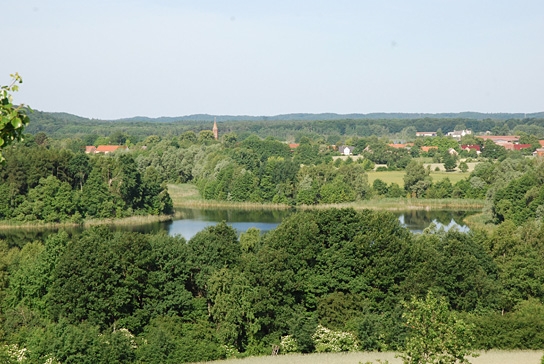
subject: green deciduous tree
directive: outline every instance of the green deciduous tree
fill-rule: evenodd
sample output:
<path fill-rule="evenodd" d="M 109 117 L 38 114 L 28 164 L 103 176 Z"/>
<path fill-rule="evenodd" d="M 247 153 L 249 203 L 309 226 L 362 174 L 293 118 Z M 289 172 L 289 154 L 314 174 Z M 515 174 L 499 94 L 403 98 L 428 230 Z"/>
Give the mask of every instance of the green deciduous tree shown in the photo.
<path fill-rule="evenodd" d="M 22 139 L 24 127 L 28 124 L 29 119 L 25 111 L 24 105 L 14 106 L 11 93 L 18 91 L 18 84 L 22 83 L 22 79 L 18 73 L 10 75 L 13 79 L 12 84 L 5 86 L 0 86 L 0 149 L 14 142 Z M 0 152 L 0 162 L 4 161 L 3 160 L 2 154 Z"/>
<path fill-rule="evenodd" d="M 418 182 L 424 180 L 429 175 L 428 171 L 424 168 L 422 163 L 412 160 L 406 167 L 405 171 L 406 171 L 404 178 L 403 177 L 404 183 L 404 187 L 406 191 L 410 192 L 412 187 Z"/>
<path fill-rule="evenodd" d="M 405 313 L 403 314 L 409 333 L 403 353 L 399 355 L 405 364 L 446 364 L 469 363 L 467 356 L 477 356 L 470 348 L 474 339 L 472 333 L 473 327 L 459 319 L 449 308 L 445 299 L 436 297 L 430 290 L 424 299 L 413 298 L 410 302 L 405 304 Z"/>

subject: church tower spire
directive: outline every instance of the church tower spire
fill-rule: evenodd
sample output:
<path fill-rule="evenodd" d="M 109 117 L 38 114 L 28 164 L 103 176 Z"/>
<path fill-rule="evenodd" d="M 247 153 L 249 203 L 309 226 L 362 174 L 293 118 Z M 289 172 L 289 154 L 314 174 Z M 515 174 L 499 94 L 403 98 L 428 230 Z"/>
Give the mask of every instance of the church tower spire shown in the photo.
<path fill-rule="evenodd" d="M 214 136 L 215 140 L 218 140 L 218 129 L 216 121 L 216 117 L 214 117 L 214 123 L 212 131 L 213 131 Z"/>

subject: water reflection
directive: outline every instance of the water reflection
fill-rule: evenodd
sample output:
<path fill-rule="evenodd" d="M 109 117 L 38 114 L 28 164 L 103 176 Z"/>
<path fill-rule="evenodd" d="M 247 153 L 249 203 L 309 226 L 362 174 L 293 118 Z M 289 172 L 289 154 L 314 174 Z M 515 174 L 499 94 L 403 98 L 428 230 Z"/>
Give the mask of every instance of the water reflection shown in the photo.
<path fill-rule="evenodd" d="M 181 218 L 173 221 L 130 226 L 112 226 L 112 230 L 132 231 L 146 233 L 153 233 L 165 230 L 169 235 L 180 235 L 188 240 L 200 231 L 221 221 L 225 221 L 240 233 L 252 227 L 260 229 L 263 233 L 272 230 L 293 212 L 292 210 L 261 210 L 217 209 L 178 209 L 178 214 Z M 402 212 L 393 212 L 398 217 L 401 224 L 416 233 L 420 233 L 434 221 L 438 228 L 442 227 L 446 230 L 456 228 L 462 232 L 466 232 L 470 229 L 463 223 L 463 219 L 476 211 L 433 211 L 414 210 Z M 6 240 L 9 246 L 16 246 L 21 247 L 26 243 L 39 240 L 43 242 L 48 235 L 55 233 L 59 229 L 43 228 L 33 228 L 31 229 L 20 229 L 0 230 L 0 240 Z M 71 235 L 80 235 L 84 228 L 63 228 Z"/>
<path fill-rule="evenodd" d="M 225 221 L 240 233 L 245 232 L 248 228 L 253 227 L 260 229 L 262 233 L 272 230 L 284 219 L 293 212 L 289 210 L 277 210 L 273 211 L 257 210 L 236 210 L 206 209 L 202 210 L 186 209 L 179 210 L 184 219 L 178 220 L 167 223 L 167 230 L 169 235 L 181 235 L 187 240 L 206 227 L 214 225 L 221 221 Z M 415 233 L 420 233 L 432 223 L 436 224 L 438 228 L 444 228 L 446 231 L 452 228 L 455 228 L 462 232 L 468 232 L 469 228 L 463 223 L 463 219 L 469 215 L 475 213 L 475 211 L 434 211 L 413 210 L 404 212 L 392 212 L 398 217 L 401 224 Z"/>
<path fill-rule="evenodd" d="M 475 213 L 474 211 L 434 211 L 412 210 L 413 211 L 403 212 L 398 214 L 399 220 L 401 224 L 410 230 L 415 233 L 420 233 L 432 223 L 435 223 L 438 229 L 442 228 L 447 231 L 452 228 L 455 228 L 461 232 L 468 232 L 470 229 L 464 224 L 463 220 L 468 216 Z"/>

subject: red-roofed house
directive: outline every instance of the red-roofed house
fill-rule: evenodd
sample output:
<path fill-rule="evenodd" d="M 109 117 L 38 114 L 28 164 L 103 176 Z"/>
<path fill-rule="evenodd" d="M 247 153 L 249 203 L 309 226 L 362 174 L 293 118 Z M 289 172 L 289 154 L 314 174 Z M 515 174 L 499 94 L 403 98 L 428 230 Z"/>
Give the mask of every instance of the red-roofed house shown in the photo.
<path fill-rule="evenodd" d="M 391 143 L 393 144 L 388 144 L 390 147 L 398 149 L 408 149 L 413 146 L 413 143 L 408 143 L 404 144 L 400 143 Z"/>
<path fill-rule="evenodd" d="M 100 145 L 95 149 L 94 153 L 102 153 L 107 154 L 116 151 L 120 149 L 125 150 L 128 148 L 126 146 L 112 145 Z"/>
<path fill-rule="evenodd" d="M 481 151 L 481 147 L 478 145 L 461 145 L 461 149 L 467 151 L 474 150 L 479 154 Z"/>
<path fill-rule="evenodd" d="M 421 151 L 426 152 L 428 152 L 433 149 L 436 150 L 439 148 L 436 146 L 421 146 Z"/>
<path fill-rule="evenodd" d="M 289 147 L 291 150 L 292 151 L 298 147 L 300 145 L 297 143 L 291 143 L 290 142 Z"/>
<path fill-rule="evenodd" d="M 484 140 L 491 140 L 496 143 L 499 144 L 497 143 L 505 142 L 514 143 L 519 141 L 519 137 L 517 136 L 494 136 L 484 135 L 482 136 L 478 136 L 478 138 L 480 138 Z"/>
<path fill-rule="evenodd" d="M 85 149 L 85 153 L 90 154 L 88 153 L 94 154 L 96 151 L 96 147 L 92 146 L 86 146 Z"/>

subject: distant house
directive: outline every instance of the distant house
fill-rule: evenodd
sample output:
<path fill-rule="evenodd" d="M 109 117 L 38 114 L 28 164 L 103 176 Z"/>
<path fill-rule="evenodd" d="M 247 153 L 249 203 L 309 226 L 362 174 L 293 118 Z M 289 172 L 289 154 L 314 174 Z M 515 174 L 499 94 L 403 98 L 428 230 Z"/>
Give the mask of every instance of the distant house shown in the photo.
<path fill-rule="evenodd" d="M 437 136 L 437 132 L 416 132 L 416 137 L 435 137 Z"/>
<path fill-rule="evenodd" d="M 355 148 L 351 146 L 340 146 L 339 150 L 342 154 L 347 156 L 348 155 L 352 155 Z"/>
<path fill-rule="evenodd" d="M 539 148 L 534 151 L 536 152 L 533 152 L 533 155 L 537 157 L 544 157 L 544 148 Z"/>
<path fill-rule="evenodd" d="M 89 154 L 94 154 L 96 151 L 96 147 L 94 146 L 86 146 L 85 149 L 85 153 L 87 154 L 91 153 Z"/>
<path fill-rule="evenodd" d="M 530 144 L 508 143 L 500 143 L 502 144 L 496 143 L 499 145 L 503 146 L 505 149 L 510 150 L 514 150 L 519 151 L 523 149 L 528 149 L 532 148 L 532 145 Z"/>
<path fill-rule="evenodd" d="M 297 143 L 291 143 L 290 142 L 289 147 L 291 150 L 292 151 L 298 147 L 300 145 Z"/>
<path fill-rule="evenodd" d="M 422 146 L 420 147 L 421 151 L 425 152 L 429 152 L 431 150 L 438 150 L 438 147 L 436 146 Z"/>
<path fill-rule="evenodd" d="M 539 140 L 539 143 L 541 147 L 544 147 L 544 140 Z"/>
<path fill-rule="evenodd" d="M 98 147 L 90 146 L 86 146 L 85 153 L 90 154 L 88 153 L 93 154 L 102 153 L 106 154 L 114 152 L 120 149 L 123 150 L 129 149 L 125 146 L 113 145 L 99 145 Z"/>
<path fill-rule="evenodd" d="M 452 137 L 455 139 L 461 139 L 463 136 L 472 134 L 472 131 L 470 130 L 465 130 L 467 129 L 459 131 L 448 132 L 447 135 Z"/>
<path fill-rule="evenodd" d="M 467 151 L 475 150 L 477 154 L 480 154 L 481 152 L 481 147 L 478 145 L 461 145 L 461 149 Z"/>
<path fill-rule="evenodd" d="M 449 148 L 448 151 L 449 154 L 454 156 L 458 156 L 459 153 L 453 148 Z"/>
<path fill-rule="evenodd" d="M 409 148 L 413 146 L 413 143 L 392 143 L 387 145 L 391 146 L 390 147 L 398 149 L 411 149 Z"/>
<path fill-rule="evenodd" d="M 480 138 L 484 140 L 490 140 L 496 143 L 497 144 L 501 142 L 504 142 L 515 143 L 519 142 L 519 137 L 510 135 L 511 136 L 498 136 L 485 135 L 481 136 L 477 136 Z"/>

